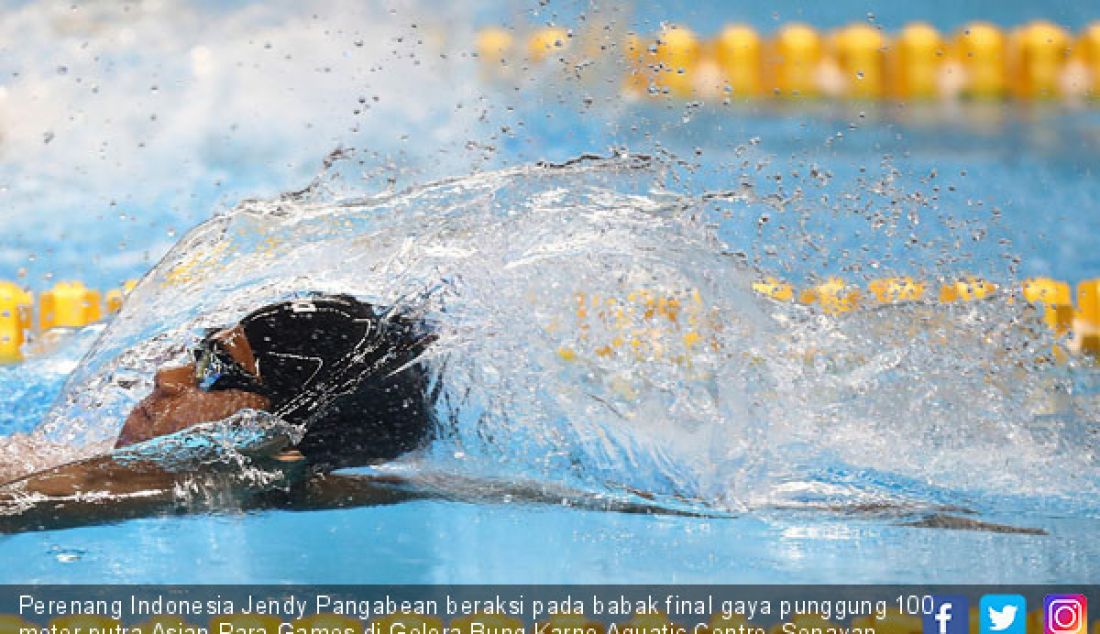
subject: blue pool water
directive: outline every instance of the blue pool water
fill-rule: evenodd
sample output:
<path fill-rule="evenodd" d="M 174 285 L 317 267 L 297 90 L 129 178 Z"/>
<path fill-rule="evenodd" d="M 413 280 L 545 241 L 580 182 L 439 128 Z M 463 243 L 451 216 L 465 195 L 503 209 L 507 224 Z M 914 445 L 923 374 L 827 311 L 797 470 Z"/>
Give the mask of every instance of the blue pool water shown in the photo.
<path fill-rule="evenodd" d="M 0 237 L 0 279 L 20 279 L 37 290 L 70 276 L 104 288 L 143 274 L 192 226 L 244 199 L 300 189 L 321 169 L 321 159 L 337 145 L 356 147 L 358 160 L 331 188 L 360 195 L 541 160 L 567 161 L 589 151 L 608 156 L 615 150 L 665 157 L 646 187 L 611 179 L 609 189 L 653 196 L 650 185 L 693 198 L 750 183 L 756 196 L 805 194 L 786 208 L 805 223 L 796 231 L 760 199 L 727 203 L 739 212 L 719 224 L 716 234 L 750 263 L 798 282 L 832 272 L 859 279 L 881 270 L 930 277 L 965 271 L 1005 281 L 1043 274 L 1073 281 L 1100 275 L 1100 255 L 1091 245 L 1100 228 L 1100 109 L 971 105 L 957 112 L 863 104 L 806 106 L 782 112 L 751 105 L 622 102 L 615 82 L 573 82 L 538 72 L 516 89 L 480 80 L 477 61 L 461 54 L 478 24 L 575 20 L 584 7 L 547 8 L 531 13 L 457 6 L 445 33 L 422 6 L 386 13 L 370 28 L 332 17 L 349 7 L 336 3 L 301 9 L 288 4 L 262 10 L 243 3 L 194 9 L 189 19 L 218 21 L 217 35 L 236 42 L 219 49 L 195 21 L 182 28 L 183 35 L 152 45 L 170 14 L 150 13 L 100 39 L 58 27 L 63 16 L 37 16 L 32 5 L 7 7 L 69 46 L 45 63 L 17 59 L 9 63 L 72 101 L 36 129 L 22 161 L 3 158 L 13 230 Z M 881 464 L 844 462 L 845 478 L 882 492 L 971 507 L 980 521 L 1046 529 L 1047 536 L 902 526 L 912 517 L 759 505 L 718 517 L 631 514 L 507 500 L 421 500 L 386 506 L 303 512 L 226 510 L 0 537 L 3 582 L 825 582 L 1096 582 L 1100 571 L 1100 547 L 1096 542 L 1095 376 L 1080 370 L 1075 414 L 1057 429 L 1046 464 L 1016 444 L 991 458 L 948 446 L 939 457 L 898 446 L 898 474 L 881 474 Z M 640 31 L 672 18 L 707 34 L 726 20 L 745 20 L 765 30 L 795 18 L 825 27 L 873 17 L 888 28 L 922 17 L 947 30 L 979 16 L 1008 26 L 1042 16 L 1076 28 L 1096 17 L 1084 3 L 900 3 L 885 9 L 853 1 L 827 10 L 811 3 L 700 7 L 693 3 L 638 3 L 615 14 Z M 28 431 L 38 425 L 97 333 L 87 330 L 23 365 L 0 369 L 0 434 Z M 906 248 L 869 225 L 870 209 L 920 209 L 919 248 Z M 1058 462 L 1061 450 L 1071 457 L 1082 491 L 1044 490 L 1048 480 L 1026 475 Z M 972 441 L 985 450 L 1027 418 L 1012 409 Z M 958 422 L 958 400 L 905 424 L 934 428 Z M 1023 474 L 986 490 L 951 485 L 966 477 L 995 479 L 1002 472 Z M 950 368 L 932 364 L 918 373 L 941 387 Z M 497 196 L 519 196 L 547 191 L 525 183 Z M 289 33 L 324 44 L 312 57 Z M 146 58 L 128 52 L 126 38 L 151 46 Z M 84 57 L 79 42 L 89 36 L 101 59 Z M 658 487 L 662 473 L 628 475 Z M 976 232 L 984 239 L 957 247 L 953 240 Z M 809 176 L 813 166 L 831 173 L 826 183 Z M 778 219 L 762 229 L 755 221 L 762 212 Z M 821 239 L 814 249 L 798 240 L 808 235 Z M 87 93 L 83 82 L 95 80 L 103 90 Z M 367 24 L 371 8 L 350 13 Z M 278 62 L 265 56 L 274 50 L 291 57 Z M 186 74 L 217 79 L 212 88 Z M 525 478 L 545 475 L 518 467 Z"/>
<path fill-rule="evenodd" d="M 794 515 L 708 520 L 643 516 L 513 505 L 476 505 L 442 502 L 414 502 L 399 506 L 336 511 L 141 519 L 114 526 L 8 537 L 4 546 L 11 561 L 17 556 L 23 566 L 4 579 L 14 582 L 103 582 L 192 583 L 226 582 L 407 583 L 522 583 L 534 579 L 549 583 L 758 583 L 763 579 L 778 583 L 836 583 L 850 579 L 865 583 L 937 579 L 958 583 L 997 580 L 1052 581 L 1093 578 L 1098 552 L 1089 531 L 1094 519 L 1049 521 L 1052 536 L 1036 537 L 897 527 L 881 522 Z"/>

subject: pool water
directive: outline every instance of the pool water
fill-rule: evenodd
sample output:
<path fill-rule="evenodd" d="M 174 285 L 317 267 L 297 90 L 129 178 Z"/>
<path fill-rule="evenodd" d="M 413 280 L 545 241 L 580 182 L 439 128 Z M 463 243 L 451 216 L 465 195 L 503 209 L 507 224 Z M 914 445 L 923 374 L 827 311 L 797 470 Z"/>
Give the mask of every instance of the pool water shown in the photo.
<path fill-rule="evenodd" d="M 94 212 L 72 213 L 84 203 L 71 192 L 49 192 L 47 216 L 71 220 L 62 231 L 40 229 L 28 214 L 37 188 L 26 182 L 6 192 L 17 215 L 12 240 L 0 240 L 0 278 L 21 278 L 36 289 L 67 275 L 104 287 L 147 272 L 188 228 L 252 195 L 261 198 L 302 188 L 336 144 L 361 148 L 322 176 L 318 204 L 411 187 L 409 223 L 378 226 L 370 213 L 349 217 L 362 244 L 390 244 L 379 236 L 418 235 L 438 214 L 480 240 L 447 244 L 489 249 L 489 262 L 518 262 L 521 240 L 492 235 L 490 219 L 552 245 L 582 217 L 569 211 L 619 195 L 660 210 L 672 198 L 709 217 L 708 229 L 645 225 L 604 248 L 622 247 L 625 258 L 593 248 L 570 269 L 564 264 L 539 310 L 503 301 L 543 282 L 518 275 L 496 296 L 485 293 L 481 267 L 458 268 L 470 301 L 456 318 L 486 320 L 503 335 L 508 359 L 459 336 L 452 349 L 506 372 L 495 379 L 471 361 L 459 378 L 483 393 L 482 407 L 505 393 L 518 407 L 500 414 L 497 433 L 519 420 L 557 429 L 519 396 L 526 380 L 569 386 L 581 380 L 564 369 L 545 380 L 525 367 L 562 368 L 540 322 L 520 327 L 523 315 L 568 314 L 569 276 L 614 291 L 617 286 L 585 271 L 587 261 L 625 268 L 651 244 L 710 245 L 675 254 L 652 282 L 659 289 L 704 288 L 718 305 L 760 315 L 736 341 L 755 346 L 773 307 L 743 290 L 759 271 L 801 283 L 830 273 L 858 279 L 896 272 L 931 279 L 970 272 L 1008 283 L 1038 274 L 1074 281 L 1100 275 L 1100 257 L 1090 244 L 1100 227 L 1100 185 L 1093 168 L 1100 153 L 1100 110 L 973 104 L 951 113 L 868 104 L 822 104 L 782 111 L 763 106 L 622 101 L 615 82 L 593 87 L 538 75 L 518 90 L 479 82 L 477 62 L 453 53 L 449 74 L 401 59 L 417 45 L 399 41 L 382 49 L 378 78 L 342 58 L 357 45 L 344 42 L 319 54 L 382 94 L 376 114 L 345 120 L 360 95 L 339 88 L 323 94 L 315 125 L 325 133 L 249 129 L 247 102 L 227 120 L 207 111 L 172 118 L 172 105 L 142 104 L 207 139 L 181 150 L 190 167 L 178 176 L 165 166 L 140 184 L 79 157 L 69 177 L 73 191 L 93 180 Z M 387 583 L 814 582 L 1094 582 L 1100 569 L 1100 549 L 1093 538 L 1100 467 L 1096 460 L 1095 373 L 1079 367 L 1069 376 L 1030 372 L 993 412 L 1004 417 L 977 421 L 960 410 L 981 388 L 964 386 L 934 417 L 898 414 L 896 431 L 884 418 L 868 437 L 880 442 L 931 429 L 940 454 L 899 445 L 894 472 L 842 444 L 859 437 L 855 405 L 830 428 L 814 415 L 779 417 L 791 438 L 811 439 L 821 473 L 737 454 L 749 466 L 742 475 L 695 446 L 641 453 L 634 467 L 575 449 L 583 467 L 559 478 L 592 493 L 627 485 L 704 500 L 695 511 L 721 510 L 709 516 L 622 513 L 560 504 L 464 496 L 324 511 L 236 510 L 150 517 L 100 526 L 0 536 L 5 582 L 383 582 Z M 162 331 L 184 340 L 192 328 L 226 322 L 247 303 L 282 293 L 303 280 L 335 290 L 362 283 L 361 292 L 400 295 L 401 287 L 378 290 L 350 263 L 287 247 L 274 270 L 245 274 L 261 252 L 245 240 L 241 253 L 218 261 L 219 272 L 166 290 L 150 277 L 116 323 L 73 334 L 22 365 L 0 368 L 3 403 L 0 433 L 28 431 L 39 425 L 75 370 L 69 393 L 79 400 L 55 410 L 50 426 L 79 420 L 92 439 L 108 436 L 134 393 L 83 389 L 103 378 L 115 355 Z M 977 16 L 1012 25 L 1038 16 L 1027 2 L 961 7 L 956 3 L 878 9 L 855 2 L 826 16 L 797 3 L 743 16 L 722 5 L 632 6 L 628 17 L 644 30 L 675 14 L 702 32 L 725 20 L 746 19 L 764 30 L 794 18 L 828 27 L 873 13 L 887 27 L 923 17 L 946 29 Z M 453 431 L 427 459 L 465 473 L 556 481 L 544 434 L 483 447 L 466 437 L 472 412 L 459 412 Z M 585 152 L 655 157 L 642 176 L 601 175 L 593 181 L 536 177 L 490 186 L 495 168 L 574 159 Z M 858 498 L 964 506 L 983 523 L 1045 529 L 1044 535 L 904 526 L 924 511 L 861 510 Z M 726 495 L 725 482 L 777 485 L 775 479 L 839 487 L 837 510 L 807 503 L 834 499 L 816 489 L 793 508 L 753 501 L 752 491 Z M 1052 383 L 1075 388 L 1068 419 L 1021 412 L 1022 390 Z M 285 27 L 299 9 L 279 5 L 256 16 L 245 9 L 195 9 L 228 29 L 257 20 Z M 915 376 L 947 391 L 951 366 L 941 358 L 924 359 L 893 378 L 892 397 L 927 403 L 896 386 Z M 431 20 L 417 7 L 380 20 L 380 34 L 430 32 Z M 435 86 L 415 115 L 387 103 L 409 89 L 394 75 Z M 1090 18 L 1081 4 L 1052 4 L 1043 15 L 1077 29 Z M 694 385 L 674 368 L 652 365 L 639 371 L 656 384 Z M 8 175 L 27 175 L 65 139 L 60 135 L 24 164 L 5 162 Z M 473 180 L 434 198 L 416 186 L 454 175 Z M 979 331 L 1015 310 L 995 303 L 973 318 Z M 877 211 L 899 223 L 898 235 L 918 237 L 908 248 L 875 223 Z M 713 282 L 732 259 L 743 265 L 741 286 Z M 240 49 L 219 52 L 264 65 L 262 44 L 251 50 L 241 37 Z M 192 34 L 181 38 L 195 70 L 207 63 Z M 168 17 L 153 13 L 134 25 L 139 41 Z M 95 146 L 88 131 L 73 131 L 68 147 L 79 153 Z M 861 340 L 860 353 L 922 349 Z M 582 185 L 603 188 L 580 202 L 558 191 Z M 530 23 L 577 17 L 565 11 L 519 16 Z M 497 23 L 517 16 L 498 10 L 477 12 L 479 23 Z M 149 147 L 165 163 L 171 138 L 190 138 L 186 130 Z M 396 278 L 415 289 L 423 272 L 411 265 Z M 688 411 L 670 426 L 688 428 L 708 414 Z M 202 249 L 172 250 L 163 271 Z M 460 19 L 449 36 L 470 40 L 473 26 Z M 222 81 L 255 79 L 249 71 L 222 71 Z M 101 399 L 110 415 L 88 414 L 87 401 Z M 831 378 L 811 373 L 796 378 L 820 388 Z M 891 411 L 885 395 L 861 415 Z M 275 222 L 279 238 L 308 241 Z M 833 332 L 811 321 L 801 325 L 811 333 Z M 181 89 L 158 79 L 158 94 Z M 720 437 L 736 447 L 737 429 Z M 646 442 L 668 438 L 649 428 Z M 318 228 L 316 245 L 333 246 Z M 332 26 L 323 6 L 316 21 Z M 124 165 L 141 164 L 127 152 Z"/>
<path fill-rule="evenodd" d="M 664 582 L 669 583 L 759 583 L 837 583 L 848 580 L 870 583 L 918 580 L 964 582 L 999 580 L 1055 581 L 1092 578 L 1098 552 L 1089 530 L 1095 519 L 1060 519 L 1043 521 L 1051 534 L 1045 537 L 899 527 L 883 521 L 809 514 L 777 514 L 713 520 L 609 513 L 544 506 L 417 501 L 395 506 L 301 513 L 279 512 L 147 518 L 110 526 L 5 537 L 6 556 L 23 564 L 6 581 L 96 583 L 141 581 L 145 583 L 271 582 L 336 583 L 521 583 L 535 579 L 548 583 Z"/>

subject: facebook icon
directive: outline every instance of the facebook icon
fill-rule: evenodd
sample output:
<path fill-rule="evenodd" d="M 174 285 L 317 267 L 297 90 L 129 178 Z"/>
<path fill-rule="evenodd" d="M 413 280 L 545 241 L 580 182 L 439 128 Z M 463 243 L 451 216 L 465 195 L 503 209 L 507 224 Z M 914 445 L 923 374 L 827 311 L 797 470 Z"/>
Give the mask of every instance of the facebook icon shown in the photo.
<path fill-rule="evenodd" d="M 930 613 L 926 613 L 923 618 L 923 634 L 969 634 L 969 615 L 967 598 L 963 596 L 948 596 L 938 595 L 932 597 L 932 609 Z"/>

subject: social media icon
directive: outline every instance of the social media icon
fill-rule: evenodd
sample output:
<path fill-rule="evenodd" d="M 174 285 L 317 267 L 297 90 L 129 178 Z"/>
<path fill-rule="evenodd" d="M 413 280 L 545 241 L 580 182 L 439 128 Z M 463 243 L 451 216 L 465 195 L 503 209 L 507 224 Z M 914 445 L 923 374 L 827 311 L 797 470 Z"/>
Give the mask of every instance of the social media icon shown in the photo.
<path fill-rule="evenodd" d="M 1055 594 L 1057 595 L 1046 595 L 1044 599 L 1044 634 L 1087 634 L 1087 601 L 1084 595 Z"/>
<path fill-rule="evenodd" d="M 1026 615 L 1027 611 L 1025 598 L 1020 595 L 984 595 L 980 602 L 980 634 L 1026 634 Z"/>
<path fill-rule="evenodd" d="M 938 595 L 932 597 L 932 610 L 923 616 L 923 634 L 969 634 L 969 623 L 968 600 L 963 596 L 944 596 Z"/>

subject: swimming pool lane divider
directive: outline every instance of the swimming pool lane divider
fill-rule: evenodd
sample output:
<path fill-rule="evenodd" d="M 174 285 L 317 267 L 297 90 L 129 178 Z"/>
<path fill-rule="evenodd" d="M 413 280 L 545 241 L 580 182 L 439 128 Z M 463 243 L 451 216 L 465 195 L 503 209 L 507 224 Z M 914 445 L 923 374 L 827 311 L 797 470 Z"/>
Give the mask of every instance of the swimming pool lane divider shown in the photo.
<path fill-rule="evenodd" d="M 135 280 L 125 282 L 122 289 L 113 289 L 103 295 L 97 290 L 88 288 L 80 281 L 62 281 L 38 295 L 36 304 L 34 293 L 12 282 L 0 281 L 0 363 L 11 363 L 20 361 L 24 358 L 23 349 L 29 338 L 36 334 L 56 328 L 78 328 L 101 321 L 105 316 L 119 312 L 125 295 L 137 284 Z"/>
<path fill-rule="evenodd" d="M 1021 301 L 1039 311 L 1043 323 L 1061 340 L 1052 351 L 1055 361 L 1065 361 L 1070 354 L 1081 353 L 1100 358 L 1100 279 L 1082 281 L 1077 288 L 1078 305 L 1074 305 L 1069 283 L 1048 278 L 1027 279 L 1015 290 L 1002 289 L 995 283 L 971 275 L 934 285 L 908 277 L 873 278 L 864 288 L 834 276 L 800 289 L 785 281 L 770 276 L 752 283 L 754 292 L 778 302 L 797 302 L 834 317 L 865 307 L 910 303 L 946 305 L 983 300 L 1002 293 L 1008 306 Z M 668 293 L 640 289 L 623 298 L 576 293 L 575 315 L 583 341 L 589 331 L 610 331 L 612 339 L 598 346 L 581 344 L 582 351 L 565 345 L 557 350 L 558 356 L 569 363 L 584 358 L 590 353 L 598 358 L 632 352 L 639 358 L 659 358 L 666 354 L 678 363 L 686 361 L 685 354 L 698 344 L 718 345 L 711 339 L 705 339 L 696 326 L 713 320 L 715 316 L 706 317 L 703 299 L 696 293 Z M 651 327 L 662 318 L 673 324 L 682 341 L 677 343 L 664 337 L 663 329 Z"/>
<path fill-rule="evenodd" d="M 0 281 L 0 363 L 14 363 L 24 360 L 24 344 L 37 335 L 56 328 L 78 328 L 98 322 L 120 310 L 125 296 L 137 283 L 133 280 L 104 294 L 77 281 L 62 281 L 35 297 L 31 291 L 12 282 Z M 771 277 L 752 283 L 753 291 L 776 301 L 816 306 L 824 313 L 835 316 L 855 310 L 861 306 L 930 301 L 929 283 L 908 277 L 890 277 L 871 280 L 865 289 L 834 276 L 798 290 L 790 283 Z M 1039 277 L 1025 280 L 1011 301 L 1018 297 L 1042 310 L 1042 321 L 1060 337 L 1074 332 L 1074 349 L 1100 357 L 1100 278 L 1082 281 L 1077 285 L 1076 305 L 1068 282 Z M 939 284 L 934 300 L 942 305 L 985 299 L 1002 290 L 995 283 L 970 276 Z M 643 318 L 666 317 L 672 320 L 679 309 L 679 299 L 661 297 L 656 293 L 641 291 L 630 295 L 626 300 L 645 303 Z M 587 309 L 580 293 L 577 317 L 585 317 Z M 567 361 L 575 359 L 576 353 L 563 349 L 558 352 Z M 684 343 L 688 348 L 695 342 L 687 332 Z"/>
<path fill-rule="evenodd" d="M 1077 101 L 1100 97 L 1100 20 L 1074 34 L 1053 22 L 1038 20 L 1007 30 L 985 21 L 970 22 L 947 36 L 925 22 L 912 22 L 893 34 L 865 21 L 826 32 L 801 23 L 787 23 L 767 37 L 748 25 L 730 23 L 712 38 L 703 38 L 684 26 L 670 25 L 653 35 L 629 34 L 616 46 L 608 46 L 605 31 L 591 28 L 577 32 L 561 27 L 542 27 L 521 38 L 512 29 L 487 27 L 476 34 L 475 48 L 489 79 L 515 77 L 515 67 L 533 67 L 559 60 L 594 62 L 618 49 L 618 59 L 628 70 L 623 89 L 629 94 L 694 98 L 758 99 L 770 97 L 786 100 L 825 98 L 868 100 L 926 101 L 955 99 L 1040 101 L 1058 99 Z M 526 46 L 519 46 L 516 39 L 525 39 Z"/>

